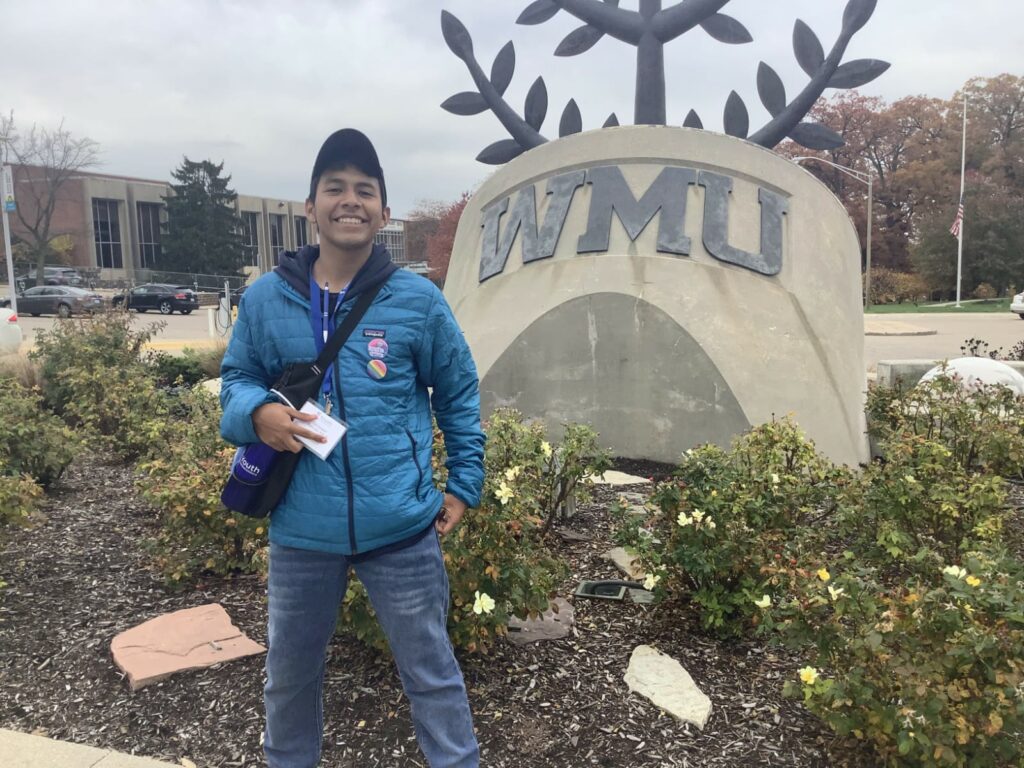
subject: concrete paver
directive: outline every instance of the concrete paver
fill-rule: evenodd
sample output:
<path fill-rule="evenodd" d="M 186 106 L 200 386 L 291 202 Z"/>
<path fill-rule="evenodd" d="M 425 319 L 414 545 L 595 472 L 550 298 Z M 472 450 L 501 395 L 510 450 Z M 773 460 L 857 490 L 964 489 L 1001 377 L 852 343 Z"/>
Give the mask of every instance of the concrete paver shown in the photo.
<path fill-rule="evenodd" d="M 172 764 L 97 748 L 8 730 L 0 729 L 0 765 L 6 768 L 182 768 Z"/>

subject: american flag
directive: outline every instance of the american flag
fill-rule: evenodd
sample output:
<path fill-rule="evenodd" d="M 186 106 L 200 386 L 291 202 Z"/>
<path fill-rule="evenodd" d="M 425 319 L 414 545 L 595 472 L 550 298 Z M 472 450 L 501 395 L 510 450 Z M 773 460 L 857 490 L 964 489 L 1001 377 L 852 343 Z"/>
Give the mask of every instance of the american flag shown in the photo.
<path fill-rule="evenodd" d="M 961 236 L 961 232 L 964 214 L 964 206 L 961 198 L 955 218 L 949 230 L 952 235 L 958 238 Z"/>

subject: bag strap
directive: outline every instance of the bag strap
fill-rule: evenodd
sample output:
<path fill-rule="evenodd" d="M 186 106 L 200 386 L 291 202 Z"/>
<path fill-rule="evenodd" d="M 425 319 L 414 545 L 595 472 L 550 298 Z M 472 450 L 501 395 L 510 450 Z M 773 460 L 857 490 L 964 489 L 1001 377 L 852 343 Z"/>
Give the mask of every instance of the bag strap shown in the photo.
<path fill-rule="evenodd" d="M 362 293 L 339 327 L 329 338 L 322 352 L 314 364 L 314 371 L 316 375 L 322 377 L 373 301 L 380 290 L 387 281 L 386 279 L 372 288 Z"/>

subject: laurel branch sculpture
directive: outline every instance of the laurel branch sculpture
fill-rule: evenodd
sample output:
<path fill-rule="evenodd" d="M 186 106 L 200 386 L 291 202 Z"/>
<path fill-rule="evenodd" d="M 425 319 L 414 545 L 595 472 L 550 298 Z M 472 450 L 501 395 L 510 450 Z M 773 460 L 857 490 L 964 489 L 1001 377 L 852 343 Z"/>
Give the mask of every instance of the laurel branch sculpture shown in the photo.
<path fill-rule="evenodd" d="M 753 41 L 748 31 L 738 20 L 719 12 L 730 0 L 684 0 L 664 9 L 662 0 L 640 0 L 637 12 L 618 8 L 619 0 L 535 0 L 518 16 L 517 24 L 532 25 L 544 23 L 563 11 L 585 23 L 565 37 L 554 52 L 558 57 L 583 54 L 606 35 L 637 47 L 634 123 L 666 125 L 664 45 L 698 26 L 715 39 L 726 44 L 741 44 Z M 801 92 L 790 101 L 780 76 L 762 60 L 756 73 L 759 98 L 772 119 L 750 135 L 748 108 L 734 89 L 727 98 L 723 116 L 724 132 L 771 149 L 787 137 L 808 149 L 819 150 L 841 147 L 844 139 L 825 126 L 802 120 L 826 89 L 850 89 L 869 83 L 888 69 L 890 63 L 875 59 L 841 61 L 851 39 L 870 20 L 878 0 L 847 0 L 841 31 L 827 56 L 817 35 L 801 19 L 794 22 L 793 47 L 797 62 L 810 79 Z M 512 137 L 488 145 L 475 159 L 486 164 L 500 165 L 549 140 L 539 132 L 548 111 L 548 96 L 543 77 L 537 77 L 527 94 L 522 116 L 503 99 L 512 78 L 517 60 L 511 40 L 498 52 L 488 77 L 474 56 L 472 39 L 466 27 L 452 14 L 442 10 L 441 29 L 449 49 L 464 62 L 478 90 L 458 93 L 443 102 L 442 108 L 456 115 L 475 115 L 490 109 Z M 560 117 L 558 135 L 562 137 L 582 131 L 582 116 L 574 98 L 569 100 Z M 687 127 L 704 128 L 700 117 L 691 109 L 682 124 Z M 618 117 L 612 112 L 602 127 L 619 126 Z"/>

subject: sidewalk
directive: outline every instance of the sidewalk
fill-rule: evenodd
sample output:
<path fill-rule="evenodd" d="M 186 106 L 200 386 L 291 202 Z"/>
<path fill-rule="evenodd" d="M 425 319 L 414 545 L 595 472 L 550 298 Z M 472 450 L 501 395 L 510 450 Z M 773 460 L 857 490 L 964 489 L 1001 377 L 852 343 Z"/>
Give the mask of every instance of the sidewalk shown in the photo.
<path fill-rule="evenodd" d="M 180 764 L 173 764 L 72 743 L 0 729 L 0 767 L 5 768 L 181 768 Z"/>
<path fill-rule="evenodd" d="M 934 335 L 938 332 L 934 329 L 926 328 L 901 321 L 880 317 L 876 315 L 865 315 L 864 320 L 865 336 L 921 336 Z"/>

